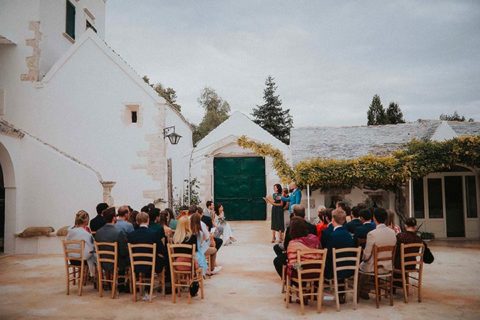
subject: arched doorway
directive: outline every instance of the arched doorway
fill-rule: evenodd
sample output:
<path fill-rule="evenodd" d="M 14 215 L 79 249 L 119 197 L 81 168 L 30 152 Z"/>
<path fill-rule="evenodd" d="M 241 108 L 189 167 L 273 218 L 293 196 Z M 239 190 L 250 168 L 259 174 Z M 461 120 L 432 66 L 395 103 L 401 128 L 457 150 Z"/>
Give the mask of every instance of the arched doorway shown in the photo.
<path fill-rule="evenodd" d="M 16 231 L 16 187 L 13 162 L 8 151 L 3 143 L 0 143 L 0 223 L 1 230 L 0 231 L 0 248 L 1 252 L 11 253 L 15 252 L 14 235 Z"/>

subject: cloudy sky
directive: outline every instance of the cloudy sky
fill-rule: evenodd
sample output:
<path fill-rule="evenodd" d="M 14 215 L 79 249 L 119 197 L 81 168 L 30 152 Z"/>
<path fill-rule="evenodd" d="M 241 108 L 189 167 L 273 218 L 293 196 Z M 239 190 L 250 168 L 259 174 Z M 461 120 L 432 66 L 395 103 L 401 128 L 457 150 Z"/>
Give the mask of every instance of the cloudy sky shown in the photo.
<path fill-rule="evenodd" d="M 114 0 L 107 1 L 106 40 L 137 72 L 176 90 L 183 114 L 192 122 L 198 123 L 204 113 L 196 100 L 205 86 L 211 86 L 236 110 L 249 114 L 254 106 L 262 103 L 264 81 L 268 74 L 275 77 L 284 107 L 290 108 L 296 126 L 333 126 L 366 124 L 366 112 L 374 94 L 379 94 L 385 107 L 391 101 L 398 102 L 408 122 L 421 119 L 437 119 L 441 113 L 451 113 L 455 110 L 480 122 L 480 1 L 425 1 L 289 1 L 271 0 L 163 1 L 146 0 L 138 1 Z"/>

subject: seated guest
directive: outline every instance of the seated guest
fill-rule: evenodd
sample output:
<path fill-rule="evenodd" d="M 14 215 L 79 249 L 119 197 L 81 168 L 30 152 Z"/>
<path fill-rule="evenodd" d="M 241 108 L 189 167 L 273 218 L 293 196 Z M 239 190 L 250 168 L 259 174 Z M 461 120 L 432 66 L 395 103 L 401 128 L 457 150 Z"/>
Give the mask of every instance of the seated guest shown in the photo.
<path fill-rule="evenodd" d="M 397 240 L 396 245 L 396 249 L 395 254 L 396 252 L 394 263 L 395 261 L 395 268 L 400 269 L 401 261 L 401 244 L 424 243 L 420 236 L 418 236 L 417 231 L 417 222 L 415 218 L 407 218 L 405 221 L 405 231 L 401 232 L 396 235 Z M 409 261 L 408 258 L 412 259 L 412 257 L 407 257 L 406 260 Z M 414 267 L 413 265 L 408 267 Z M 410 252 L 405 252 L 408 253 Z"/>
<path fill-rule="evenodd" d="M 174 214 L 173 210 L 170 208 L 166 208 L 165 210 L 168 214 L 168 218 L 167 222 L 169 227 L 171 230 L 175 230 L 176 229 L 177 221 Z"/>
<path fill-rule="evenodd" d="M 214 205 L 213 201 L 210 201 L 210 200 L 206 202 L 206 209 L 204 213 L 204 216 L 210 217 L 212 219 L 214 216 Z"/>
<path fill-rule="evenodd" d="M 134 229 L 134 230 L 138 228 L 138 226 L 136 222 L 136 216 L 137 216 L 139 212 L 135 210 L 134 209 L 130 215 L 129 214 L 129 218 L 128 220 L 132 225 Z"/>
<path fill-rule="evenodd" d="M 322 228 L 324 224 L 324 222 L 323 217 L 326 211 L 326 207 L 324 205 L 320 205 L 317 210 L 317 216 L 314 220 L 313 224 L 316 226 L 317 230 L 317 237 L 319 233 L 319 229 L 320 229 L 324 230 Z"/>
<path fill-rule="evenodd" d="M 168 269 L 168 258 L 166 249 L 161 240 L 157 231 L 149 227 L 149 215 L 141 211 L 137 216 L 137 223 L 140 227 L 127 235 L 128 242 L 132 244 L 156 244 L 156 250 L 155 255 L 156 259 L 154 272 L 161 273 L 164 267 Z M 152 271 L 150 266 L 139 265 L 133 270 L 137 273 L 143 273 L 147 279 L 150 277 Z M 151 253 L 150 249 L 139 248 L 134 251 L 134 253 Z M 144 300 L 148 298 L 147 293 L 144 298 Z M 167 277 L 168 272 L 166 272 Z"/>
<path fill-rule="evenodd" d="M 188 215 L 190 218 L 193 214 L 198 213 L 199 213 L 199 207 L 195 205 L 192 205 L 188 210 Z M 217 250 L 218 251 L 222 245 L 223 244 L 223 240 L 220 237 L 216 236 L 213 238 L 215 243 L 215 247 Z M 201 221 L 201 223 L 202 229 L 209 230 L 205 222 Z"/>
<path fill-rule="evenodd" d="M 326 208 L 321 210 L 318 214 L 319 221 L 316 227 L 317 227 L 317 236 L 320 241 L 321 244 L 322 242 L 322 236 L 323 230 L 327 229 L 331 221 L 332 223 L 332 210 Z"/>
<path fill-rule="evenodd" d="M 287 272 L 290 276 L 293 270 L 293 266 L 297 261 L 297 251 L 312 249 L 318 249 L 320 244 L 317 236 L 310 233 L 309 229 L 305 220 L 299 217 L 293 217 L 290 222 L 290 228 L 289 230 L 291 239 L 286 250 L 287 254 Z M 319 258 L 315 255 L 305 255 L 304 258 L 307 259 L 312 259 Z"/>
<path fill-rule="evenodd" d="M 386 224 L 386 226 L 395 231 L 395 234 L 399 234 L 401 231 L 400 227 L 399 226 L 395 224 L 395 212 L 391 210 L 388 210 L 387 212 L 388 214 Z"/>
<path fill-rule="evenodd" d="M 164 231 L 165 235 L 169 237 L 173 235 L 173 230 L 169 227 L 168 222 L 169 213 L 165 210 L 164 210 L 160 212 L 159 221 L 159 223 L 162 227 Z"/>
<path fill-rule="evenodd" d="M 91 277 L 95 276 L 95 268 L 96 258 L 94 252 L 94 241 L 92 236 L 85 228 L 89 222 L 89 216 L 87 212 L 81 209 L 75 216 L 75 223 L 74 227 L 70 228 L 67 233 L 66 240 L 83 240 L 85 244 L 84 245 L 84 251 L 83 256 L 87 263 Z M 79 254 L 72 254 L 71 257 L 74 258 L 80 258 Z"/>
<path fill-rule="evenodd" d="M 95 240 L 98 242 L 117 242 L 117 248 L 118 258 L 117 262 L 120 276 L 125 274 L 125 269 L 129 264 L 129 260 L 126 234 L 123 229 L 117 228 L 118 220 L 116 225 L 115 222 L 115 207 L 111 207 L 103 211 L 103 217 L 106 223 L 103 227 L 98 230 L 95 235 Z M 104 263 L 106 264 L 102 264 L 102 269 L 109 271 L 113 271 L 113 264 L 109 263 Z M 120 292 L 125 290 L 124 284 L 120 282 L 119 287 Z M 100 250 L 105 250 L 105 248 L 100 248 Z M 133 232 L 133 226 L 132 229 Z"/>
<path fill-rule="evenodd" d="M 127 235 L 128 243 L 135 244 L 143 243 L 150 244 L 157 243 L 157 252 L 155 266 L 155 272 L 160 273 L 167 264 L 167 251 L 160 238 L 157 231 L 149 227 L 150 218 L 147 213 L 141 212 L 137 215 L 137 222 L 140 227 Z M 150 274 L 151 269 L 148 269 L 148 266 L 136 266 L 139 268 L 134 272 L 141 272 L 146 274 Z M 138 252 L 142 252 L 140 249 Z"/>
<path fill-rule="evenodd" d="M 332 218 L 333 231 L 329 236 L 326 242 L 326 247 L 328 250 L 326 263 L 325 268 L 325 279 L 333 279 L 333 248 L 339 249 L 344 248 L 348 248 L 355 247 L 355 243 L 351 235 L 344 226 L 346 219 L 346 214 L 340 209 L 335 209 L 332 214 Z M 345 279 L 353 275 L 353 270 L 343 270 L 339 271 L 337 275 L 339 283 L 339 290 L 342 291 L 344 287 L 343 283 Z M 339 298 L 341 304 L 345 303 L 345 293 L 340 293 Z"/>
<path fill-rule="evenodd" d="M 218 203 L 216 203 L 214 207 L 215 211 L 214 219 L 214 223 L 213 223 L 217 228 L 215 236 L 223 240 L 223 245 L 228 245 L 236 241 L 236 239 L 234 238 L 232 229 L 229 223 L 226 221 L 224 213 L 224 208 L 222 204 Z"/>
<path fill-rule="evenodd" d="M 351 221 L 351 210 L 346 201 L 338 201 L 336 204 L 336 209 L 340 209 L 346 213 L 347 217 L 346 221 L 349 222 Z"/>
<path fill-rule="evenodd" d="M 275 254 L 276 252 L 276 257 L 273 262 L 276 270 L 280 277 L 282 276 L 282 271 L 283 265 L 286 265 L 287 260 L 286 247 L 287 249 L 290 241 L 291 241 L 290 230 L 289 232 L 290 225 L 285 232 L 284 244 L 277 244 L 273 247 Z M 316 226 L 312 225 L 305 221 L 305 207 L 301 205 L 294 205 L 293 208 L 292 218 L 297 217 L 304 220 L 306 224 L 309 235 L 310 234 L 316 235 Z"/>
<path fill-rule="evenodd" d="M 165 243 L 167 243 L 166 234 L 165 236 L 164 228 L 159 224 L 160 214 L 160 210 L 157 208 L 153 207 L 149 207 L 149 214 L 148 212 L 149 218 L 149 225 L 148 227 L 158 233 L 160 239 L 165 239 Z"/>
<path fill-rule="evenodd" d="M 376 228 L 368 233 L 365 249 L 363 253 L 362 261 L 359 269 L 364 272 L 374 272 L 373 246 L 395 246 L 397 241 L 395 233 L 392 229 L 388 228 L 385 224 L 387 217 L 387 213 L 385 209 L 381 208 L 375 208 L 374 211 L 373 218 L 376 225 Z M 364 299 L 369 299 L 368 293 L 369 289 L 368 282 L 368 276 L 361 275 L 359 280 L 360 296 Z M 379 261 L 379 273 L 393 270 L 391 261 Z"/>
<path fill-rule="evenodd" d="M 206 215 L 205 214 L 202 208 L 198 206 L 197 209 L 197 214 L 198 212 L 201 216 L 201 220 L 207 227 L 209 232 L 213 227 L 213 222 L 211 217 Z"/>
<path fill-rule="evenodd" d="M 177 228 L 173 236 L 173 243 L 176 244 L 182 244 L 197 245 L 197 240 L 196 235 L 192 234 L 190 225 L 190 221 L 188 217 L 187 216 L 183 216 L 178 219 Z"/>
<path fill-rule="evenodd" d="M 324 224 L 320 235 L 319 238 L 321 242 L 322 247 L 326 247 L 326 242 L 329 236 L 333 230 L 332 219 L 332 215 L 333 209 L 329 208 L 325 210 L 324 219 Z"/>
<path fill-rule="evenodd" d="M 118 210 L 117 220 L 116 221 L 115 228 L 125 233 L 125 235 L 129 233 L 134 231 L 134 227 L 133 226 L 128 220 L 129 210 L 128 206 L 121 206 Z"/>
<path fill-rule="evenodd" d="M 197 239 L 197 254 L 198 262 L 202 270 L 204 275 L 210 275 L 218 273 L 221 269 L 221 267 L 215 267 L 217 250 L 215 247 L 215 243 L 211 234 L 210 234 L 205 226 L 201 224 L 201 215 L 197 212 L 190 217 L 191 227 L 192 234 L 196 235 Z M 210 263 L 211 261 L 210 269 L 207 268 L 207 264 L 206 257 L 210 256 Z"/>
<path fill-rule="evenodd" d="M 351 221 L 347 223 L 346 224 L 345 226 L 348 232 L 351 232 L 349 233 L 354 234 L 357 227 L 359 227 L 363 224 L 360 219 L 359 214 L 361 210 L 365 209 L 367 208 L 363 205 L 360 205 L 360 204 L 352 208 L 352 216 L 353 216 Z"/>
<path fill-rule="evenodd" d="M 372 218 L 372 214 L 370 210 L 368 209 L 363 209 L 365 210 L 361 210 L 359 214 L 362 225 L 358 227 L 355 229 L 354 238 L 356 244 L 359 245 L 360 243 L 359 239 L 360 240 L 366 240 L 367 236 L 368 233 L 375 229 L 375 225 L 373 224 L 371 218 Z M 365 248 L 365 243 L 361 244 L 362 248 Z"/>
<path fill-rule="evenodd" d="M 108 204 L 104 203 L 100 203 L 96 206 L 97 216 L 92 219 L 90 223 L 90 227 L 91 231 L 95 232 L 106 224 L 102 216 L 102 212 L 109 207 Z"/>

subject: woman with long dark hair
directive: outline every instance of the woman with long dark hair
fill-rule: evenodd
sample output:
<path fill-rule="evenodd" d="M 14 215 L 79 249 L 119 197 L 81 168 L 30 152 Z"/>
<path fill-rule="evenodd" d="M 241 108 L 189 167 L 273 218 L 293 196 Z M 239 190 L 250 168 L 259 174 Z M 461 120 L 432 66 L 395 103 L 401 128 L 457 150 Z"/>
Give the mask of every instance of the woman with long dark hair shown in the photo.
<path fill-rule="evenodd" d="M 272 243 L 276 243 L 276 234 L 279 233 L 278 239 L 279 243 L 283 241 L 283 236 L 285 228 L 284 217 L 284 208 L 283 210 L 284 205 L 281 199 L 282 197 L 282 187 L 280 184 L 276 184 L 273 186 L 274 192 L 271 198 L 266 196 L 265 200 L 272 205 L 271 216 Z"/>

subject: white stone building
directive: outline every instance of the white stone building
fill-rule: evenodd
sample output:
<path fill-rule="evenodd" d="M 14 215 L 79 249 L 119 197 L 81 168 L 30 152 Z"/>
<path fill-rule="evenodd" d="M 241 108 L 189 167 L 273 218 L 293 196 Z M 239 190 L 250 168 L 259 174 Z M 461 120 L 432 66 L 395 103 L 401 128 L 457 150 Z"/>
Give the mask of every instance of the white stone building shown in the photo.
<path fill-rule="evenodd" d="M 380 155 L 388 154 L 414 139 L 423 140 L 442 141 L 463 135 L 480 135 L 480 122 L 450 122 L 434 120 L 421 120 L 417 122 L 393 125 L 344 127 L 316 127 L 294 128 L 291 133 L 291 148 L 293 164 L 310 158 L 319 157 L 335 159 L 352 159 L 369 154 Z M 480 235 L 480 168 L 470 168 L 460 165 L 448 172 L 439 172 L 430 174 L 420 179 L 412 181 L 409 192 L 407 189 L 405 208 L 408 214 L 417 219 L 422 231 L 431 232 L 438 238 L 447 238 L 456 237 L 472 239 L 478 239 Z M 319 190 L 311 190 L 310 204 L 312 217 L 316 214 L 316 209 L 320 204 L 330 208 L 335 200 L 342 199 L 354 205 L 369 199 L 386 208 L 395 210 L 395 194 L 391 192 L 382 190 L 369 190 L 354 188 L 350 190 L 334 190 L 326 192 Z M 306 190 L 304 190 L 303 201 L 306 205 Z"/>
<path fill-rule="evenodd" d="M 273 192 L 273 184 L 281 182 L 272 166 L 272 161 L 271 157 L 261 158 L 250 150 L 241 148 L 237 143 L 237 139 L 243 135 L 258 142 L 270 144 L 283 152 L 288 161 L 290 157 L 289 147 L 256 124 L 241 112 L 234 112 L 228 119 L 202 139 L 193 150 L 191 161 L 191 175 L 199 180 L 200 199 L 204 205 L 207 200 L 213 200 L 224 205 L 227 218 L 238 220 L 264 220 L 268 218 L 270 213 L 270 206 L 266 206 L 262 197 Z"/>
<path fill-rule="evenodd" d="M 150 88 L 134 70 L 105 43 L 105 0 L 30 0 L 24 1 L 0 0 L 0 160 L 4 195 L 3 199 L 4 247 L 5 252 L 50 252 L 60 250 L 59 241 L 44 237 L 29 239 L 15 238 L 15 234 L 30 226 L 51 226 L 56 229 L 73 223 L 74 214 L 80 209 L 85 209 L 92 217 L 96 214 L 94 208 L 98 202 L 107 201 L 114 205 L 129 204 L 137 209 L 149 201 L 165 206 L 171 195 L 182 188 L 183 180 L 188 178 L 188 155 L 192 148 L 192 130 L 189 123 Z M 164 128 L 173 127 L 182 137 L 177 145 L 172 145 L 164 137 Z M 169 177 L 173 183 L 169 191 Z"/>

